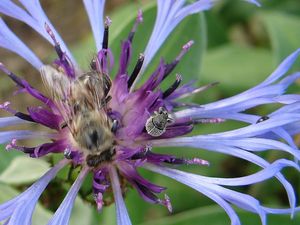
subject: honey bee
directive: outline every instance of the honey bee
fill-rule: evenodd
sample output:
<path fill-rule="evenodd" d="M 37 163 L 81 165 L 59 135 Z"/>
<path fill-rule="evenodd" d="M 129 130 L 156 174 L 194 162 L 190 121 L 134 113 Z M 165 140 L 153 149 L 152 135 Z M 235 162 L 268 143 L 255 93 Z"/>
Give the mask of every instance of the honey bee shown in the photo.
<path fill-rule="evenodd" d="M 164 107 L 160 107 L 158 112 L 156 111 L 154 111 L 154 115 L 150 116 L 146 122 L 145 127 L 148 134 L 154 137 L 157 137 L 162 135 L 166 130 L 167 125 L 173 122 L 173 119 Z"/>
<path fill-rule="evenodd" d="M 50 65 L 45 65 L 40 70 L 43 81 L 50 94 L 50 96 L 64 120 L 61 129 L 67 127 L 70 131 L 70 139 L 73 146 L 74 146 L 82 152 L 85 159 L 85 163 L 92 168 L 100 166 L 104 162 L 111 161 L 115 153 L 114 144 L 115 146 L 114 135 L 114 131 L 116 128 L 116 121 L 111 121 L 107 114 L 107 104 L 110 99 L 108 95 L 111 85 L 111 81 L 108 76 L 92 68 L 89 72 L 80 74 L 77 79 L 70 79 L 60 68 Z"/>

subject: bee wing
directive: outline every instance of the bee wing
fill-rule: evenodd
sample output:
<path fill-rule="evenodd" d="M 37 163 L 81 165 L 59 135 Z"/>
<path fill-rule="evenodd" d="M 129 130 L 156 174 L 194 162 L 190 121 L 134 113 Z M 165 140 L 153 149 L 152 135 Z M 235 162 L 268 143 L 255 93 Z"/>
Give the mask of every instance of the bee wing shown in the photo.
<path fill-rule="evenodd" d="M 71 89 L 73 89 L 73 85 L 78 90 L 76 94 L 79 95 L 77 99 L 78 99 L 82 98 L 84 103 L 89 106 L 90 110 L 100 110 L 106 105 L 107 97 L 110 88 L 111 82 L 107 77 L 105 81 L 102 75 L 95 71 L 91 71 L 82 75 L 78 80 L 80 81 L 78 82 L 74 82 L 77 84 L 72 85 Z"/>
<path fill-rule="evenodd" d="M 44 65 L 40 70 L 43 82 L 45 85 L 52 99 L 56 102 L 58 102 L 62 100 L 66 100 L 69 92 L 71 83 L 67 75 L 62 72 L 58 70 L 54 67 L 50 65 Z"/>
<path fill-rule="evenodd" d="M 65 122 L 68 126 L 69 128 L 69 123 L 71 116 L 72 111 L 71 111 L 69 99 L 71 83 L 73 82 L 67 77 L 67 75 L 50 65 L 44 65 L 40 70 L 43 82 L 46 87 L 46 88 L 49 93 L 51 98 L 54 102 L 60 115 L 63 117 Z"/>

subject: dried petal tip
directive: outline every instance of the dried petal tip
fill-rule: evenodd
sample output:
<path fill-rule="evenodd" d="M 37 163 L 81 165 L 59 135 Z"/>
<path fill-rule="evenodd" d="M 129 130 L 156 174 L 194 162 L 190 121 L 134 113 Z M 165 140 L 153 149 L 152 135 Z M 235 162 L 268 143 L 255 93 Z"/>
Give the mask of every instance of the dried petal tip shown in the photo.
<path fill-rule="evenodd" d="M 203 165 L 208 166 L 210 165 L 208 161 L 198 158 L 192 158 L 194 159 L 186 160 L 186 164 L 191 165 Z"/>
<path fill-rule="evenodd" d="M 5 148 L 7 151 L 12 150 L 10 149 L 15 149 L 17 139 L 16 141 L 16 139 L 12 139 L 11 143 L 7 144 Z"/>
<path fill-rule="evenodd" d="M 112 22 L 113 21 L 109 18 L 111 17 L 106 16 L 105 21 L 105 26 L 106 28 L 110 26 Z"/>
<path fill-rule="evenodd" d="M 160 200 L 159 203 L 160 204 L 161 204 L 167 207 L 168 210 L 171 214 L 173 210 L 169 196 L 166 194 L 165 195 L 165 199 L 164 200 Z"/>

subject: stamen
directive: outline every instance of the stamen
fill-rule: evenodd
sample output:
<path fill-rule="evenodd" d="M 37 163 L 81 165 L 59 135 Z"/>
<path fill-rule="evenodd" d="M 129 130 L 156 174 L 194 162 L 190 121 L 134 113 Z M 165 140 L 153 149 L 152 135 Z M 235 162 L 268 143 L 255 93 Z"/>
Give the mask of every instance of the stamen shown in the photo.
<path fill-rule="evenodd" d="M 23 112 L 18 112 L 10 107 L 9 106 L 11 103 L 7 101 L 2 104 L 0 104 L 0 109 L 4 110 L 23 120 L 25 120 L 31 122 L 35 122 L 30 115 L 22 113 Z"/>
<path fill-rule="evenodd" d="M 165 67 L 165 72 L 163 80 L 164 79 L 174 70 L 174 69 L 182 58 L 188 51 L 192 46 L 194 43 L 193 39 L 192 41 L 191 39 L 189 42 L 185 44 L 182 48 L 182 50 L 179 54 L 175 59 L 174 61 L 169 64 L 168 63 Z"/>
<path fill-rule="evenodd" d="M 16 112 L 14 115 L 19 118 L 30 122 L 37 122 L 35 121 L 34 121 L 30 115 L 22 113 L 23 112 Z"/>
<path fill-rule="evenodd" d="M 182 79 L 181 75 L 177 74 L 176 75 L 176 79 L 174 83 L 164 92 L 162 98 L 164 99 L 171 95 L 178 87 L 180 84 L 182 80 Z"/>
<path fill-rule="evenodd" d="M 196 89 L 191 92 L 184 94 L 178 97 L 177 99 L 180 99 L 188 97 L 194 94 L 195 94 L 205 91 L 210 88 L 219 84 L 219 82 L 212 82 L 214 83 L 210 83 L 206 85 Z"/>
<path fill-rule="evenodd" d="M 96 194 L 94 194 L 94 199 L 96 203 L 98 212 L 101 212 L 104 204 L 103 198 L 103 194 L 100 192 Z"/>
<path fill-rule="evenodd" d="M 59 56 L 60 59 L 62 59 L 64 55 L 64 53 L 61 48 L 59 43 L 56 39 L 54 34 L 50 27 L 46 22 L 44 26 L 45 26 L 46 33 L 47 32 L 53 41 L 54 42 L 54 46 L 58 56 Z"/>
<path fill-rule="evenodd" d="M 212 124 L 217 123 L 221 123 L 226 121 L 225 119 L 219 118 L 202 118 L 204 119 L 199 119 L 193 120 L 193 123 L 196 124 L 200 123 L 201 124 L 207 124 L 211 123 Z"/>
<path fill-rule="evenodd" d="M 134 82 L 142 67 L 144 60 L 144 54 L 141 53 L 139 56 L 138 60 L 132 73 L 129 78 L 128 83 L 127 81 L 128 85 L 128 89 L 130 89 L 130 88 Z"/>
<path fill-rule="evenodd" d="M 163 200 L 159 199 L 158 202 L 160 204 L 166 206 L 169 212 L 172 213 L 173 210 L 169 196 L 166 194 L 165 195 L 165 199 Z"/>
<path fill-rule="evenodd" d="M 138 10 L 138 14 L 135 22 L 133 27 L 128 36 L 128 39 L 131 43 L 133 39 L 136 31 L 139 24 L 143 22 L 143 15 L 142 10 Z"/>
<path fill-rule="evenodd" d="M 45 25 L 45 29 L 46 31 L 49 35 L 53 41 L 54 43 L 54 47 L 56 52 L 58 56 L 60 61 L 65 68 L 67 73 L 72 77 L 74 78 L 75 76 L 74 67 L 73 69 L 73 64 L 72 64 L 70 59 L 66 54 L 61 48 L 61 47 L 49 25 L 46 22 Z"/>
<path fill-rule="evenodd" d="M 107 16 L 105 20 L 105 28 L 104 32 L 102 45 L 102 49 L 106 49 L 108 48 L 109 32 L 109 26 L 111 25 L 112 21 L 108 16 Z"/>
<path fill-rule="evenodd" d="M 7 151 L 14 149 L 15 149 L 16 145 L 17 147 L 16 142 L 17 140 L 16 139 L 12 139 L 11 143 L 7 144 L 5 148 Z"/>
<path fill-rule="evenodd" d="M 208 166 L 211 164 L 207 161 L 199 158 L 194 158 L 192 159 L 185 159 L 185 163 L 188 165 L 203 165 Z"/>
<path fill-rule="evenodd" d="M 16 139 L 12 139 L 11 143 L 7 144 L 5 148 L 6 148 L 7 151 L 14 149 L 15 150 L 21 151 L 27 154 L 32 154 L 34 152 L 35 148 L 30 147 L 20 146 L 17 145 L 17 141 Z"/>
<path fill-rule="evenodd" d="M 13 73 L 6 68 L 3 63 L 0 62 L 0 70 L 1 70 L 5 73 L 18 85 L 23 88 L 25 88 L 24 84 L 23 84 L 22 80 Z"/>
<path fill-rule="evenodd" d="M 271 117 L 265 116 L 263 116 L 257 120 L 256 124 L 260 123 L 269 119 Z"/>
<path fill-rule="evenodd" d="M 0 104 L 0 109 L 4 110 L 14 115 L 18 112 L 16 111 L 9 107 L 9 106 L 11 103 L 7 101 L 7 102 L 2 103 L 4 104 Z"/>

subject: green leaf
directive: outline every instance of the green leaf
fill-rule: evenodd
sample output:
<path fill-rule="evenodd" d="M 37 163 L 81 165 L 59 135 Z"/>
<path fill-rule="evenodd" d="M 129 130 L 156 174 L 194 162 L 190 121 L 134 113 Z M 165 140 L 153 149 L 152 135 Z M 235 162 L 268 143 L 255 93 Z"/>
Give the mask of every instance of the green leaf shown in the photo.
<path fill-rule="evenodd" d="M 271 11 L 260 15 L 261 16 L 265 24 L 268 31 L 272 46 L 274 52 L 275 62 L 278 64 L 286 57 L 293 52 L 299 48 L 300 48 L 300 39 L 299 41 L 300 33 L 300 17 L 298 16 L 286 14 L 281 12 Z M 298 66 L 293 67 L 296 69 L 300 69 L 300 63 L 298 63 Z"/>
<path fill-rule="evenodd" d="M 210 206 L 206 207 L 201 207 L 181 213 L 174 215 L 169 216 L 155 221 L 151 220 L 148 222 L 139 225 L 153 225 L 151 224 L 160 225 L 182 225 L 193 224 L 216 225 L 229 225 L 230 223 L 229 217 L 226 214 L 223 209 L 218 206 Z M 268 215 L 268 225 L 273 225 L 284 224 L 295 225 L 300 223 L 300 216 L 298 213 L 293 220 L 290 219 L 290 215 Z M 245 225 L 261 224 L 260 220 L 258 216 L 254 214 L 239 210 L 237 210 L 242 224 Z"/>
<path fill-rule="evenodd" d="M 9 165 L 14 158 L 18 156 L 22 156 L 24 154 L 18 151 L 7 151 L 6 152 L 5 147 L 4 145 L 0 145 L 0 173 Z"/>
<path fill-rule="evenodd" d="M 92 216 L 92 211 L 91 206 L 90 206 L 85 203 L 78 197 L 77 196 L 72 212 L 70 220 L 70 225 L 87 224 L 88 224 L 91 222 Z"/>
<path fill-rule="evenodd" d="M 48 163 L 44 161 L 39 159 L 35 159 L 27 157 L 18 157 L 14 159 L 11 163 L 0 175 L 0 181 L 1 181 L 7 184 L 11 184 L 15 185 L 26 184 L 34 181 L 41 177 L 50 167 Z"/>
<path fill-rule="evenodd" d="M 203 61 L 203 70 L 201 76 L 201 83 L 208 83 L 218 81 L 221 83 L 217 87 L 224 90 L 227 94 L 231 95 L 241 91 L 243 91 L 259 83 L 269 76 L 274 68 L 272 65 L 272 57 L 270 51 L 265 49 L 253 48 L 244 47 L 232 44 L 229 44 L 212 50 L 207 53 Z"/>

